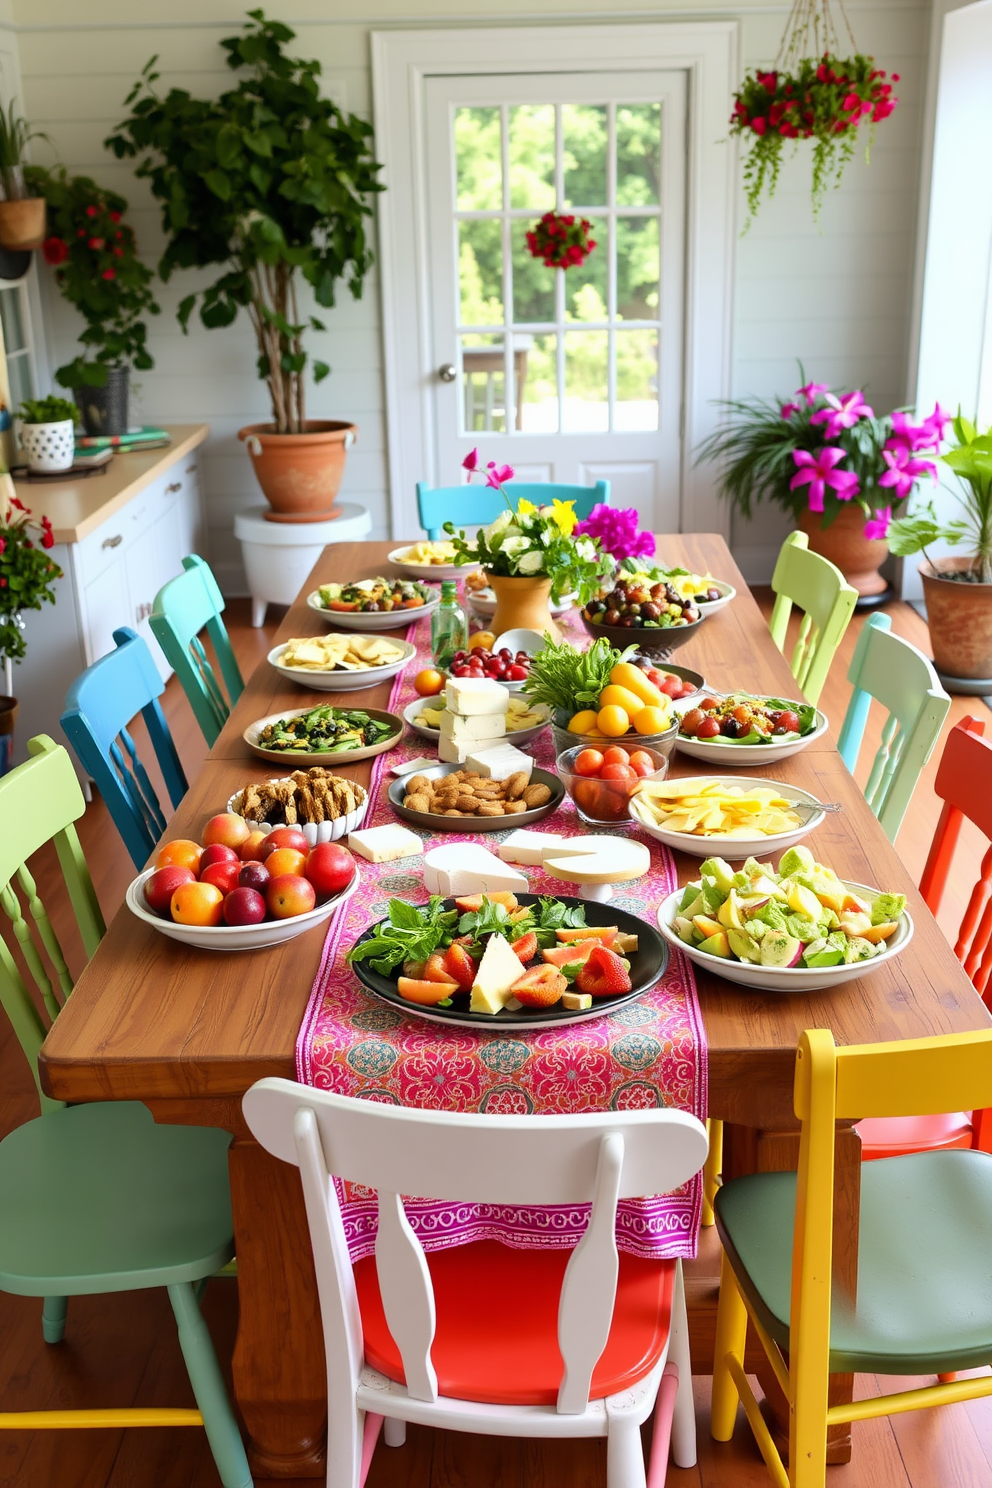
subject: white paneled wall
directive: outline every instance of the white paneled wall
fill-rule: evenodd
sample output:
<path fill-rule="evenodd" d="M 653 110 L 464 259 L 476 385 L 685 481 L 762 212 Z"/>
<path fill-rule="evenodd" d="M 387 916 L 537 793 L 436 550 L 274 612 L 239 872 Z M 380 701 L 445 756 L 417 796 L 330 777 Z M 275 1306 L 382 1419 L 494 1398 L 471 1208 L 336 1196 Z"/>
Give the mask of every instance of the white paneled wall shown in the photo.
<path fill-rule="evenodd" d="M 810 221 L 808 161 L 786 165 L 777 197 L 738 245 L 735 326 L 735 394 L 789 392 L 795 385 L 798 359 L 818 379 L 866 387 L 878 409 L 904 402 L 928 8 L 923 0 L 892 0 L 848 7 L 859 45 L 901 76 L 899 109 L 879 130 L 869 169 L 860 161 L 850 165 L 843 188 L 826 202 L 819 229 Z M 16 34 L 26 109 L 33 122 L 49 133 L 69 170 L 86 172 L 128 196 L 142 249 L 153 260 L 162 245 L 158 216 L 144 185 L 102 148 L 102 140 L 122 115 L 123 98 L 148 57 L 159 53 L 163 88 L 175 83 L 200 93 L 228 86 L 216 41 L 236 28 L 248 6 L 214 0 L 207 21 L 193 0 L 87 0 L 0 0 L 0 26 L 9 13 Z M 235 431 L 243 424 L 269 416 L 264 389 L 253 375 L 255 352 L 247 321 L 220 332 L 195 327 L 183 338 L 174 317 L 175 304 L 196 282 L 185 274 L 160 290 L 163 313 L 151 329 L 156 370 L 141 377 L 138 409 L 145 421 L 209 421 L 213 429 L 203 462 L 212 561 L 227 592 L 244 591 L 239 555 L 231 533 L 233 514 L 260 500 Z M 369 31 L 390 25 L 573 24 L 728 14 L 727 7 L 687 3 L 605 5 L 603 0 L 543 0 L 537 12 L 528 0 L 503 0 L 499 7 L 472 0 L 433 0 L 427 14 L 421 0 L 270 0 L 265 9 L 296 28 L 295 50 L 321 59 L 330 95 L 346 109 L 370 116 Z M 333 374 L 309 396 L 312 415 L 355 420 L 362 432 L 349 460 L 342 494 L 371 508 L 376 535 L 387 536 L 386 462 L 378 287 L 373 273 L 360 303 L 346 294 L 328 318 L 328 334 L 312 336 L 312 350 L 332 364 Z M 773 61 L 789 6 L 754 3 L 730 8 L 741 18 L 746 65 Z M 749 578 L 766 578 L 787 522 L 766 511 L 753 524 L 735 523 L 734 549 Z M 73 355 L 74 317 L 47 285 L 52 366 Z M 416 530 L 413 491 L 408 497 L 405 537 Z"/>

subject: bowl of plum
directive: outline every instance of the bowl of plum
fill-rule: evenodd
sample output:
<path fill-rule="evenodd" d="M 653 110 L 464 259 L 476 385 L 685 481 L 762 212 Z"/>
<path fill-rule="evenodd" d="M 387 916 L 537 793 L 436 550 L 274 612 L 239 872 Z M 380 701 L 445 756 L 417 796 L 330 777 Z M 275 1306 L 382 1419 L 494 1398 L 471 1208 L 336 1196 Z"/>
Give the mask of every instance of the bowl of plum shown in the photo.
<path fill-rule="evenodd" d="M 676 704 L 678 718 L 677 749 L 686 755 L 715 764 L 748 765 L 771 763 L 800 751 L 826 731 L 828 722 L 824 714 L 810 704 L 803 701 L 753 696 L 744 692 L 724 695 L 711 694 Z"/>
<path fill-rule="evenodd" d="M 603 591 L 579 610 L 586 631 L 593 637 L 603 636 L 620 649 L 635 642 L 642 653 L 652 658 L 663 658 L 688 641 L 706 618 L 694 599 L 683 599 L 671 584 L 660 581 L 651 585 L 618 577 L 612 589 Z"/>

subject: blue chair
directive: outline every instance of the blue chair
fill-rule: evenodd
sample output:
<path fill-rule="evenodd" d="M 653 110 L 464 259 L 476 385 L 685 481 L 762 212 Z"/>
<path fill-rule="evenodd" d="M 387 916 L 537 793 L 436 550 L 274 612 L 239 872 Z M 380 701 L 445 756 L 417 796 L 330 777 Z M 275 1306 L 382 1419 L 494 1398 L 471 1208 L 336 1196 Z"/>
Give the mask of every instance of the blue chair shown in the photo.
<path fill-rule="evenodd" d="M 213 745 L 245 685 L 222 618 L 224 600 L 209 565 L 195 553 L 183 559 L 184 573 L 167 583 L 156 596 L 149 623 L 188 700 L 209 748 Z M 227 692 L 226 698 L 199 636 L 204 629 L 210 639 Z"/>
<path fill-rule="evenodd" d="M 159 701 L 165 687 L 146 643 L 126 626 L 113 631 L 117 649 L 100 658 L 75 681 L 69 691 L 60 723 L 82 766 L 94 781 L 137 868 L 141 868 L 166 827 L 166 817 L 126 725 L 141 712 L 174 809 L 178 805 L 189 787 Z"/>
<path fill-rule="evenodd" d="M 417 482 L 417 498 L 419 519 L 430 540 L 443 539 L 443 522 L 451 520 L 461 527 L 486 525 L 494 520 L 505 508 L 504 498 L 498 490 L 482 485 L 466 485 L 432 488 L 423 482 Z M 525 499 L 536 505 L 548 504 L 554 499 L 573 501 L 579 519 L 587 518 L 596 503 L 611 504 L 609 481 L 599 480 L 592 486 L 544 483 L 509 482 L 505 489 L 511 500 Z"/>

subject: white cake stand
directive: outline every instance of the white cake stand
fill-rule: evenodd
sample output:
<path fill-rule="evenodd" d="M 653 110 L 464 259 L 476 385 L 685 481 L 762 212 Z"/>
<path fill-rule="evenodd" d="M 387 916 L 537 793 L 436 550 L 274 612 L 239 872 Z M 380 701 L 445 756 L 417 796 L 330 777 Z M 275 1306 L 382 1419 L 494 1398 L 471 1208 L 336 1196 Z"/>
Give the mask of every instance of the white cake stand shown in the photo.
<path fill-rule="evenodd" d="M 576 884 L 579 898 L 594 902 L 605 903 L 611 901 L 613 886 L 636 880 L 648 872 L 650 867 L 650 849 L 638 840 L 600 836 L 591 836 L 581 839 L 582 852 L 571 856 L 551 856 L 544 860 L 543 867 L 550 876 Z"/>

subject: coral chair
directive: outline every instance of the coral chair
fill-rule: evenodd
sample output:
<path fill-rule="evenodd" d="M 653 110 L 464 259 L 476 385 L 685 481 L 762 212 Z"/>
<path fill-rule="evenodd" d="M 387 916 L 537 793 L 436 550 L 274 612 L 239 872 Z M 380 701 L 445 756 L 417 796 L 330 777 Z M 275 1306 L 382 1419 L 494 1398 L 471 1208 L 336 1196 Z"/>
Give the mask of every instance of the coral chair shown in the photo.
<path fill-rule="evenodd" d="M 772 588 L 776 596 L 769 625 L 772 638 L 779 651 L 784 653 L 789 619 L 794 604 L 804 612 L 797 641 L 790 663 L 792 673 L 808 701 L 815 704 L 818 700 L 837 650 L 849 623 L 858 597 L 856 590 L 846 582 L 840 570 L 820 555 L 809 551 L 807 535 L 796 530 L 786 538 L 779 553 L 772 580 Z"/>
<path fill-rule="evenodd" d="M 44 1114 L 11 1132 L 0 1144 L 0 1290 L 44 1299 L 42 1316 L 45 1341 L 54 1345 L 63 1338 L 69 1297 L 166 1286 L 198 1409 L 130 1408 L 0 1412 L 0 1429 L 204 1426 L 224 1488 L 251 1488 L 251 1474 L 197 1297 L 208 1278 L 231 1259 L 234 1250 L 227 1168 L 228 1132 L 155 1123 L 149 1110 L 139 1102 L 98 1102 L 66 1108 L 41 1092 L 37 1057 L 47 1029 L 72 991 L 72 980 L 57 936 L 25 862 L 47 842 L 54 846 L 87 957 L 94 953 L 105 928 L 74 825 L 86 807 L 67 751 L 43 734 L 28 741 L 30 759 L 0 780 L 0 904 L 44 1010 L 44 1017 L 5 941 L 0 937 L 0 999 L 34 1075 Z M 78 1374 L 79 1361 L 66 1365 Z"/>
<path fill-rule="evenodd" d="M 300 1168 L 317 1276 L 326 1350 L 328 1398 L 328 1488 L 361 1488 L 383 1419 L 387 1444 L 399 1445 L 408 1421 L 461 1431 L 541 1437 L 606 1437 L 608 1488 L 663 1488 L 670 1433 L 676 1462 L 685 1467 L 695 1463 L 695 1435 L 683 1287 L 679 1263 L 617 1254 L 614 1223 L 618 1198 L 667 1191 L 700 1170 L 707 1149 L 704 1128 L 691 1114 L 665 1110 L 609 1112 L 577 1115 L 499 1117 L 409 1109 L 339 1096 L 279 1079 L 264 1079 L 251 1088 L 242 1102 L 248 1126 L 267 1151 Z M 485 1241 L 425 1254 L 405 1217 L 402 1192 L 462 1203 L 592 1205 L 589 1226 L 575 1250 L 520 1250 Z M 378 1230 L 375 1255 L 352 1266 L 332 1175 L 378 1190 Z M 646 1479 L 639 1426 L 655 1411 L 650 1471 Z"/>
<path fill-rule="evenodd" d="M 849 770 L 854 773 L 873 697 L 889 711 L 865 790 L 865 798 L 890 840 L 894 842 L 920 776 L 931 755 L 951 703 L 929 659 L 909 642 L 891 633 L 891 617 L 876 613 L 869 617 L 859 636 L 848 674 L 853 690 L 840 732 L 838 749 Z"/>
<path fill-rule="evenodd" d="M 835 1121 L 859 1116 L 902 1117 L 945 1110 L 963 1101 L 978 1108 L 992 1104 L 992 1031 L 837 1049 L 829 1029 L 803 1033 L 797 1055 L 794 1099 L 801 1130 L 798 1172 L 767 1172 L 729 1180 L 716 1195 L 716 1223 L 724 1247 L 714 1363 L 711 1430 L 716 1441 L 730 1440 L 740 1399 L 777 1488 L 825 1488 L 828 1427 L 992 1394 L 990 1374 L 828 1406 L 830 1374 L 927 1375 L 972 1369 L 992 1363 L 992 1157 L 979 1151 L 934 1151 L 862 1165 L 856 1307 L 832 1285 Z M 750 1319 L 790 1407 L 789 1468 L 785 1467 L 744 1372 L 744 1344 Z"/>
<path fill-rule="evenodd" d="M 482 485 L 463 485 L 431 489 L 425 482 L 417 482 L 417 498 L 419 519 L 430 540 L 443 539 L 443 522 L 450 520 L 460 527 L 485 525 L 493 521 L 507 506 L 501 491 Z M 587 518 L 596 503 L 610 504 L 610 483 L 601 479 L 592 486 L 540 483 L 511 482 L 504 488 L 511 500 L 525 499 L 535 505 L 548 504 L 555 499 L 574 502 L 579 519 Z"/>
<path fill-rule="evenodd" d="M 224 601 L 210 568 L 201 557 L 192 555 L 183 559 L 184 573 L 166 584 L 156 596 L 149 623 L 168 661 L 175 671 L 208 745 L 212 747 L 245 685 L 222 618 Z M 227 693 L 226 697 L 198 635 L 205 629 L 213 646 Z"/>
<path fill-rule="evenodd" d="M 137 868 L 141 868 L 166 828 L 166 817 L 127 726 L 141 712 L 174 809 L 189 787 L 159 701 L 165 687 L 146 643 L 126 626 L 114 632 L 116 649 L 96 661 L 70 686 L 60 723 L 83 767 L 94 781 Z"/>

